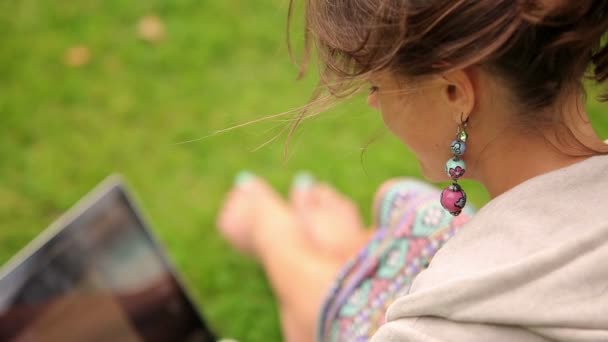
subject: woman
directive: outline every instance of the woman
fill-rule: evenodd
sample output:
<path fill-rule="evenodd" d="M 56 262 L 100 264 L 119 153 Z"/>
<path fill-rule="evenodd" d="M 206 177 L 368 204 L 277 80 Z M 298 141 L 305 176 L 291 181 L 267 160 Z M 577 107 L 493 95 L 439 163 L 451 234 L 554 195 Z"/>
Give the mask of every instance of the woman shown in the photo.
<path fill-rule="evenodd" d="M 326 186 L 295 187 L 289 206 L 259 178 L 244 175 L 228 197 L 219 220 L 220 229 L 235 246 L 256 256 L 264 267 L 279 300 L 286 341 L 312 340 L 315 336 L 321 340 L 428 341 L 608 341 L 608 268 L 602 264 L 608 259 L 608 147 L 595 134 L 584 110 L 583 78 L 588 75 L 600 84 L 608 77 L 608 51 L 600 41 L 608 26 L 608 2 L 596 0 L 565 1 L 533 0 L 431 0 L 419 1 L 385 0 L 308 0 L 306 8 L 306 57 L 314 45 L 321 63 L 321 89 L 341 97 L 370 82 L 369 106 L 379 110 L 388 128 L 414 152 L 428 181 L 452 180 L 453 184 L 442 192 L 415 181 L 392 181 L 381 189 L 376 200 L 378 234 L 367 235 L 348 201 Z M 462 177 L 477 180 L 486 187 L 493 199 L 471 218 L 464 191 L 456 182 Z M 344 258 L 363 246 L 363 250 L 343 267 Z M 457 229 L 458 233 L 435 253 Z M 446 210 L 437 215 L 439 204 Z"/>

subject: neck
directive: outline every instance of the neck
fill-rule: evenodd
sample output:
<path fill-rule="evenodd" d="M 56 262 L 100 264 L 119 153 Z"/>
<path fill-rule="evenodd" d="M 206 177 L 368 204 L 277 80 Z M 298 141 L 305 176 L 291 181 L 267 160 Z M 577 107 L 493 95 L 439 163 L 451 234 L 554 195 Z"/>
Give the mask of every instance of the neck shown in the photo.
<path fill-rule="evenodd" d="M 483 184 L 492 198 L 496 197 L 528 179 L 577 163 L 590 156 L 572 156 L 558 151 L 542 138 L 538 139 L 518 139 L 506 141 L 497 141 L 485 151 L 484 158 L 480 158 L 477 164 L 478 172 L 475 178 Z"/>
<path fill-rule="evenodd" d="M 582 118 L 583 120 L 567 119 L 565 124 L 572 128 L 572 132 L 578 132 L 577 136 L 571 136 L 555 128 L 543 132 L 529 133 L 522 133 L 517 129 L 506 129 L 494 130 L 493 137 L 485 136 L 486 143 L 478 153 L 474 166 L 476 172 L 472 176 L 484 185 L 492 198 L 496 197 L 530 178 L 574 164 L 588 158 L 595 154 L 571 148 L 576 145 L 576 140 L 583 141 L 588 147 L 599 140 L 592 129 L 588 120 L 584 120 L 587 116 L 581 109 L 580 103 L 573 103 L 566 118 Z M 571 140 L 564 143 L 564 136 Z"/>

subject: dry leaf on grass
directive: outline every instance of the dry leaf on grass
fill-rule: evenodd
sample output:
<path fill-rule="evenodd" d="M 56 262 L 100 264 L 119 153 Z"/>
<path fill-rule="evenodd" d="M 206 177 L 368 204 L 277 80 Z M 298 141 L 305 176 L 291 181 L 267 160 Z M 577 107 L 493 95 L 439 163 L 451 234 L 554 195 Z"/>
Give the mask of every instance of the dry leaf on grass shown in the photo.
<path fill-rule="evenodd" d="M 140 19 L 137 26 L 137 33 L 139 38 L 143 40 L 151 43 L 155 43 L 161 41 L 165 38 L 165 26 L 162 20 L 158 16 L 154 15 L 148 15 Z"/>
<path fill-rule="evenodd" d="M 67 49 L 64 55 L 64 62 L 67 66 L 74 67 L 81 67 L 86 65 L 90 62 L 91 58 L 91 54 L 90 50 L 87 46 L 81 45 L 76 45 L 78 46 L 73 46 Z"/>

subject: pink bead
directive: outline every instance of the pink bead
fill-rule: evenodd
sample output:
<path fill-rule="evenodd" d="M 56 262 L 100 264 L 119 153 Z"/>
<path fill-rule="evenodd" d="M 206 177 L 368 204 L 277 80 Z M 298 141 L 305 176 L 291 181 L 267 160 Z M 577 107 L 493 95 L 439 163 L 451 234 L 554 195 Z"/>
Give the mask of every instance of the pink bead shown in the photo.
<path fill-rule="evenodd" d="M 460 214 L 466 203 L 466 194 L 459 185 L 454 183 L 452 184 L 442 191 L 441 196 L 440 202 L 443 207 L 453 215 L 456 216 Z"/>

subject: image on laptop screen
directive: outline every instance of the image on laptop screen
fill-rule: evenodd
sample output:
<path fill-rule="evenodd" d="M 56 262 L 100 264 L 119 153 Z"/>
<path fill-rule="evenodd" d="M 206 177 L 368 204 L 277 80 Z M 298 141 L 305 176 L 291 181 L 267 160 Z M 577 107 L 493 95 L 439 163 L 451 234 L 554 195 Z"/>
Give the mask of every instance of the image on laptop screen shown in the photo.
<path fill-rule="evenodd" d="M 59 221 L 59 226 L 40 244 L 26 251 L 26 255 L 8 270 L 2 270 L 0 281 L 0 341 L 196 341 L 214 341 L 213 336 L 192 304 L 159 246 L 153 238 L 120 185 L 114 184 L 106 188 L 91 204 L 80 210 L 68 220 Z"/>

